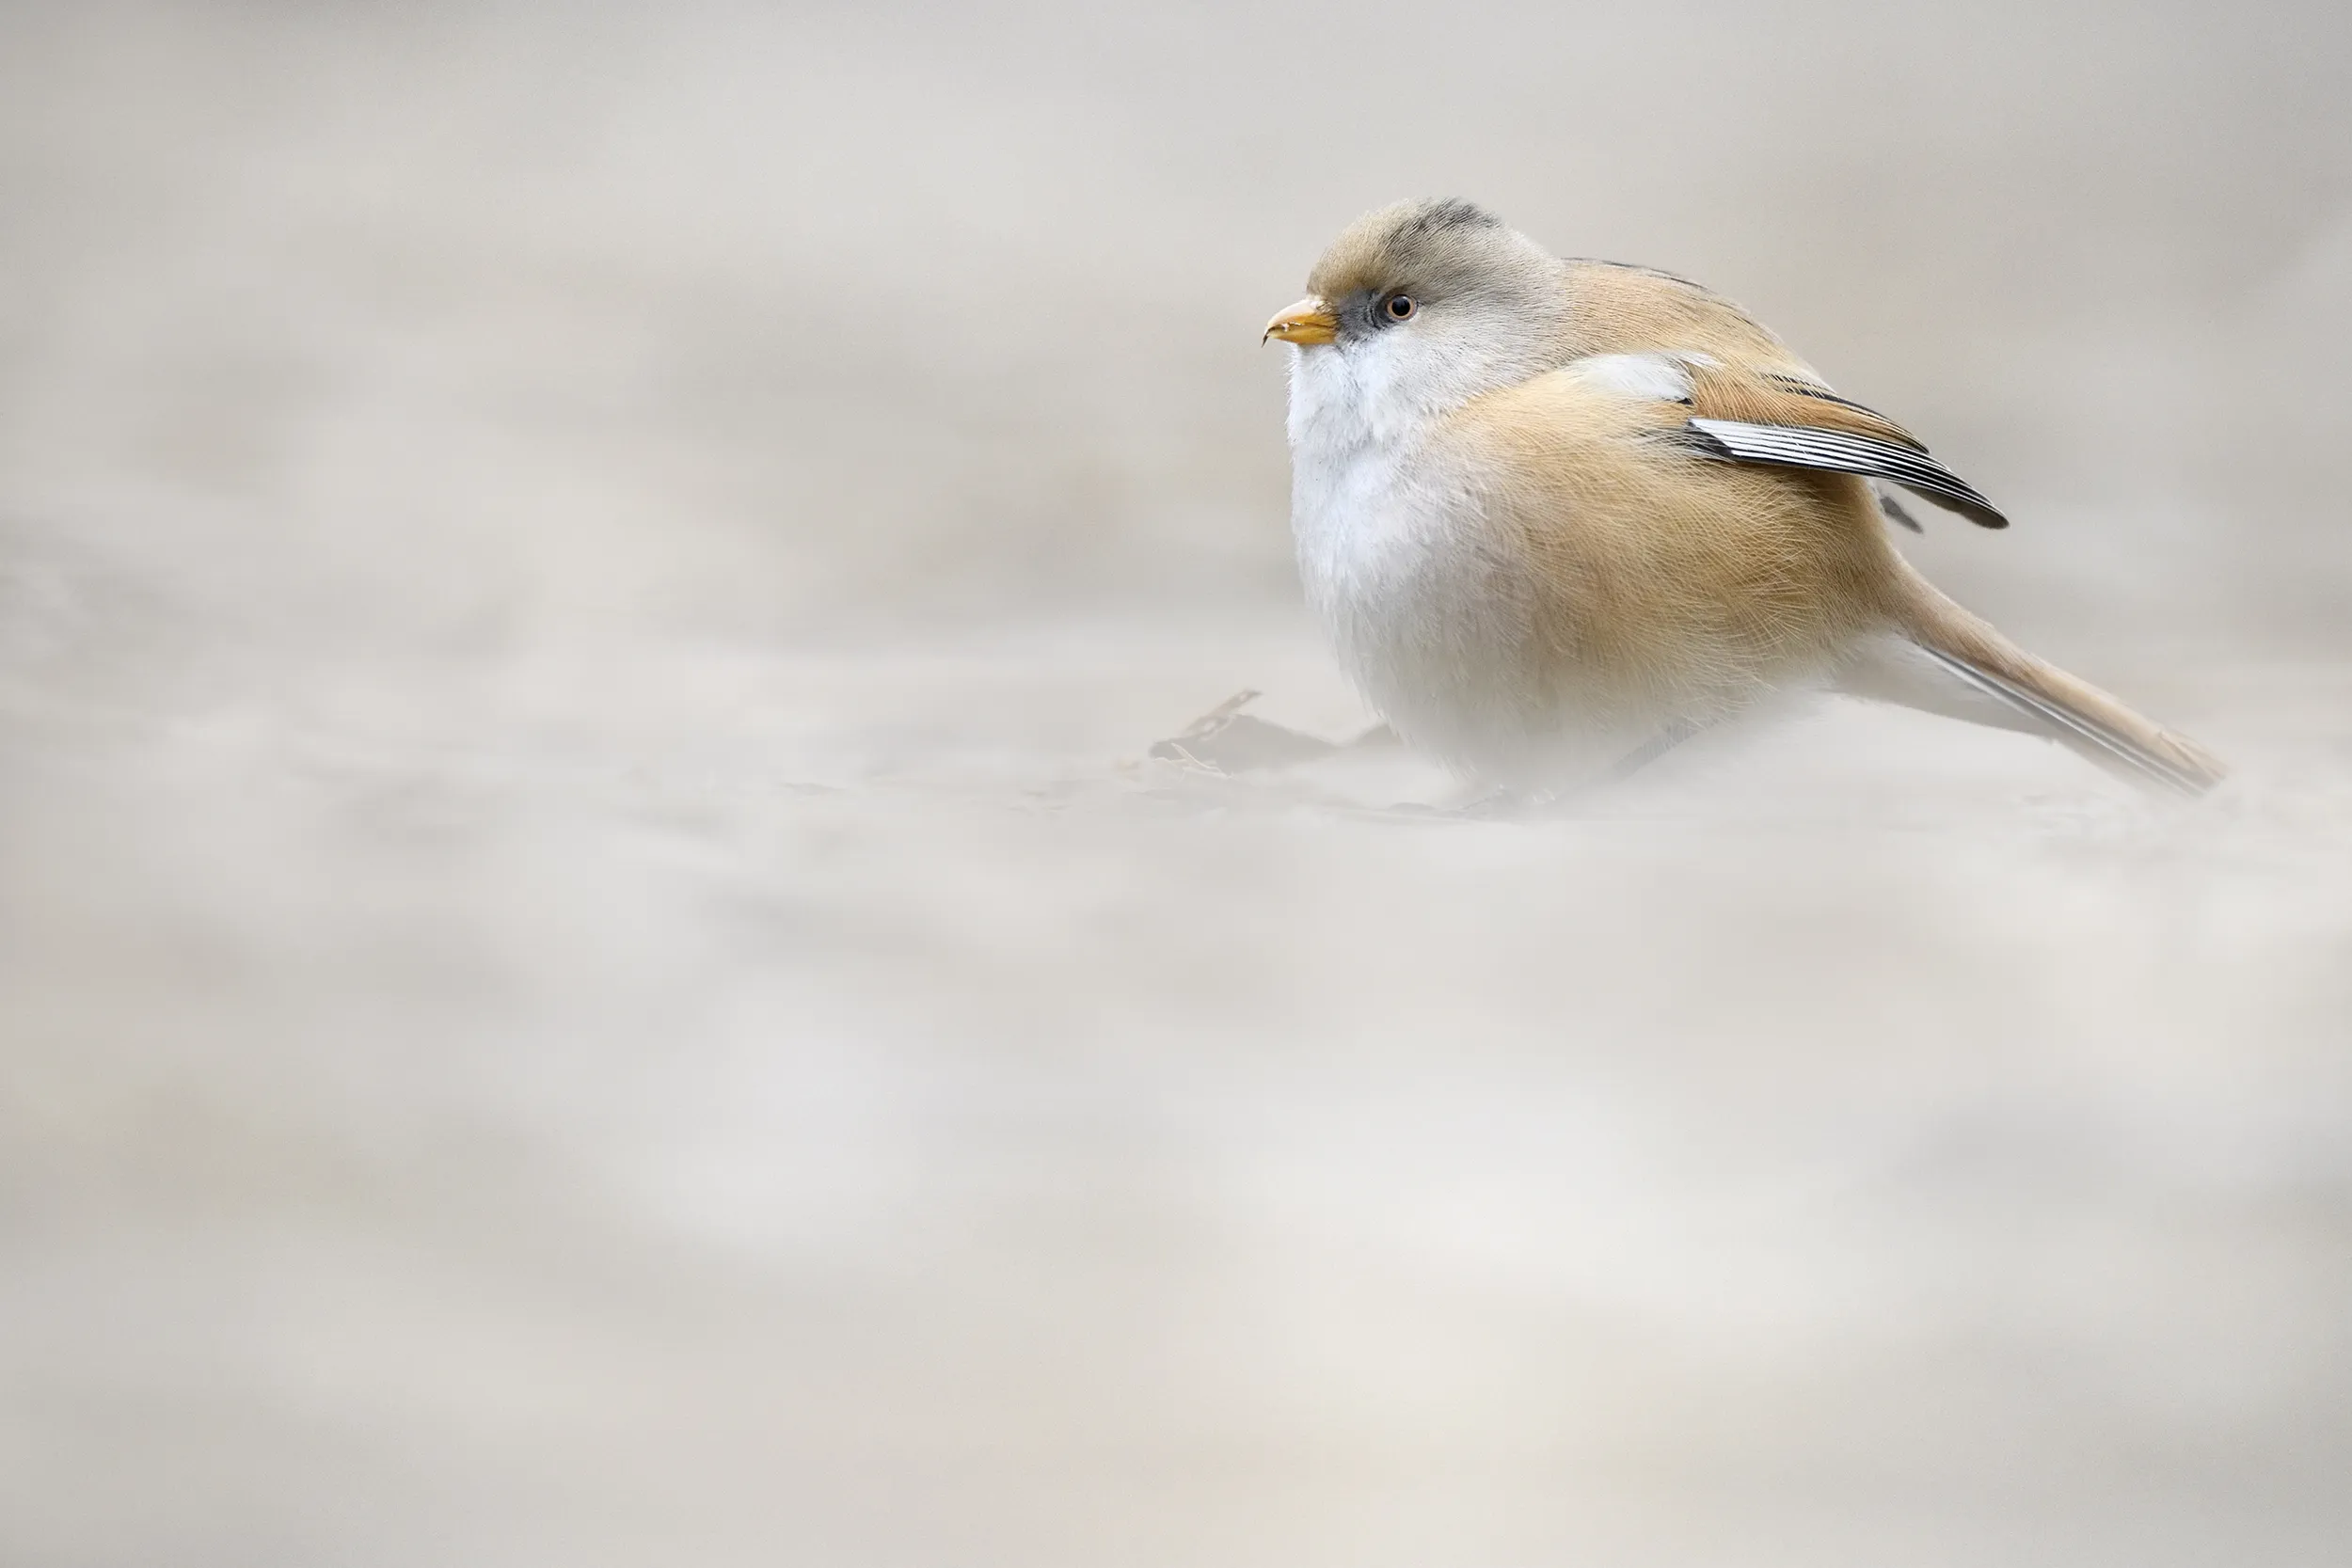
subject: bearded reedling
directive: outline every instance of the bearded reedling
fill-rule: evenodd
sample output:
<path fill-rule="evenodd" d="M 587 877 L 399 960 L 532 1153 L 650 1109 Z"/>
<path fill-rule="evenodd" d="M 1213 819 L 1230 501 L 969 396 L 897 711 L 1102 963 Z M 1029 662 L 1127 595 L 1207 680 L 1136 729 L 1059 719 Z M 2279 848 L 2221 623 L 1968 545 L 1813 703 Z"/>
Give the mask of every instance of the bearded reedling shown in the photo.
<path fill-rule="evenodd" d="M 1375 210 L 1341 234 L 1311 273 L 1308 297 L 1273 317 L 1264 336 L 1293 345 L 1289 416 L 1294 531 L 1305 591 L 1352 678 L 1402 738 L 1489 785 L 1538 790 L 1646 755 L 1781 690 L 1822 686 L 2053 738 L 2106 768 L 2188 795 L 2208 790 L 2226 771 L 2212 754 L 2017 646 L 1935 590 L 1892 548 L 1886 522 L 1916 527 L 1881 485 L 1899 487 L 1990 529 L 2007 526 L 1999 511 L 1888 418 L 1845 398 L 1739 308 L 1690 281 L 1642 267 L 1557 258 L 1466 201 L 1415 201 Z"/>

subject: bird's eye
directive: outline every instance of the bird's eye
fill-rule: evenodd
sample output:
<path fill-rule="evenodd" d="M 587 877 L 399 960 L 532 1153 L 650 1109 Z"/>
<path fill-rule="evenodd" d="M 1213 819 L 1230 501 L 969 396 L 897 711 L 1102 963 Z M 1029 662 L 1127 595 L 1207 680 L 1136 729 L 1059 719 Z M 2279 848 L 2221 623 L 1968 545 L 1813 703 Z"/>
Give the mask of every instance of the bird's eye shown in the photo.
<path fill-rule="evenodd" d="M 1390 321 L 1400 322 L 1409 320 L 1417 313 L 1418 304 L 1411 296 L 1400 293 L 1390 296 L 1383 307 Z"/>

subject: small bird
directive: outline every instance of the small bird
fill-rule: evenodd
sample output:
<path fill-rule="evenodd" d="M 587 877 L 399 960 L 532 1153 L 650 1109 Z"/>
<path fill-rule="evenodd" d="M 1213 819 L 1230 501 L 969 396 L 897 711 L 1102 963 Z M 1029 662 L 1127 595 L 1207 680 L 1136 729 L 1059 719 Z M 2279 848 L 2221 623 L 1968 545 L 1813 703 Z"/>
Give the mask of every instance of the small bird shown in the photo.
<path fill-rule="evenodd" d="M 2019 647 L 1934 589 L 1893 548 L 1886 525 L 1917 526 L 1885 488 L 1897 486 L 1990 529 L 2007 526 L 2001 512 L 1891 420 L 1840 395 L 1741 309 L 1688 279 L 1641 266 L 1557 257 L 1466 200 L 1422 200 L 1376 209 L 1347 228 L 1311 270 L 1308 296 L 1272 318 L 1263 337 L 1293 345 L 1288 418 L 1295 548 L 1306 593 L 1352 678 L 1401 737 L 1487 785 L 1530 792 L 1629 767 L 1781 691 L 1824 687 L 2054 738 L 2106 768 L 2188 795 L 2208 790 L 2225 772 L 2212 754 Z"/>

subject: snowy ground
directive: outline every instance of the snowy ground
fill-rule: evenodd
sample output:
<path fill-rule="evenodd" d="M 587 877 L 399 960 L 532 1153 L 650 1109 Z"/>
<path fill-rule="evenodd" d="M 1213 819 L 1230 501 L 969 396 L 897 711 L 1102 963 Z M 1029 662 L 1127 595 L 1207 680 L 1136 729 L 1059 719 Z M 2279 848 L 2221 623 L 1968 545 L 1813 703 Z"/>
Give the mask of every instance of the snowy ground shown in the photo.
<path fill-rule="evenodd" d="M 1114 640 L 1098 627 L 1071 639 L 633 666 L 484 694 L 474 680 L 340 692 L 318 715 L 9 702 L 6 983 L 9 1015 L 1 1510 L 13 1560 L 44 1561 L 2325 1562 L 2344 1545 L 2352 1439 L 2352 814 L 2344 677 L 2304 684 L 2240 734 L 2280 747 L 2271 769 L 2193 809 L 2147 805 L 2051 748 L 1838 705 L 1541 824 L 1438 822 L 1375 808 L 1438 784 L 1398 768 L 1251 784 L 1136 760 L 1143 741 L 1225 666 L 1316 691 L 1312 646 Z"/>

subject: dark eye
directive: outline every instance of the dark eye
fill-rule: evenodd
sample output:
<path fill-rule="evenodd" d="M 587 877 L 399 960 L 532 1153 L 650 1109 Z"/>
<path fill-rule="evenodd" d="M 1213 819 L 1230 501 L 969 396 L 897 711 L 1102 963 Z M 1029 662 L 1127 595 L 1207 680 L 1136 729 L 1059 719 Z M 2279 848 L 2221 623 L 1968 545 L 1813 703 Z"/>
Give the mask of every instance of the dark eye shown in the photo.
<path fill-rule="evenodd" d="M 1399 293 L 1389 297 L 1384 306 L 1385 312 L 1390 321 L 1402 322 L 1411 319 L 1417 312 L 1418 304 L 1410 295 Z"/>

